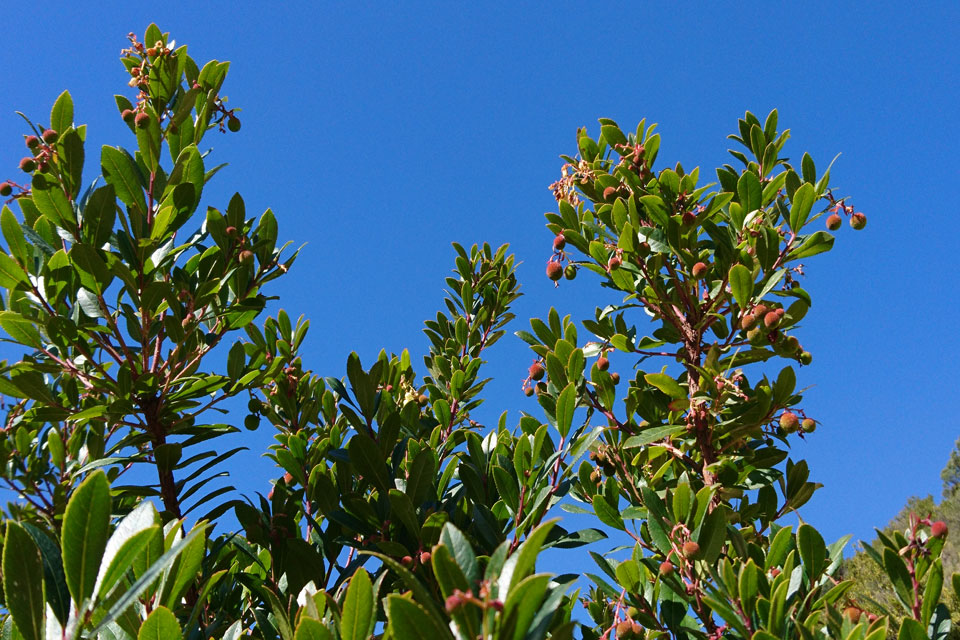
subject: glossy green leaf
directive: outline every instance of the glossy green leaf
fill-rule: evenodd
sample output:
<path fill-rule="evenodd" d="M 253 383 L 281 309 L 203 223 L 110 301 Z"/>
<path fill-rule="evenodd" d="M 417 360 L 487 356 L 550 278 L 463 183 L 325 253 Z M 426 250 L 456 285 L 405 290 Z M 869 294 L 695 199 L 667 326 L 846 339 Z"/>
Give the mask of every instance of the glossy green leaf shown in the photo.
<path fill-rule="evenodd" d="M 345 598 L 342 612 L 340 629 L 343 640 L 366 640 L 372 631 L 375 611 L 374 594 L 370 576 L 364 568 L 358 568 L 350 580 Z"/>
<path fill-rule="evenodd" d="M 392 636 L 397 640 L 420 640 L 424 638 L 452 638 L 452 635 L 443 622 L 433 616 L 420 604 L 396 594 L 390 594 L 387 598 L 385 607 Z"/>
<path fill-rule="evenodd" d="M 117 197 L 129 207 L 136 210 L 142 217 L 146 209 L 146 202 L 139 176 L 139 171 L 130 155 L 123 150 L 105 145 L 102 149 L 101 166 L 105 181 L 114 187 Z"/>
<path fill-rule="evenodd" d="M 750 270 L 742 264 L 736 264 L 729 270 L 729 280 L 732 292 L 734 297 L 741 309 L 746 309 L 751 299 L 754 285 L 753 276 Z"/>
<path fill-rule="evenodd" d="M 175 615 L 167 608 L 163 606 L 157 606 L 147 617 L 141 625 L 137 636 L 137 640 L 173 640 L 181 638 L 181 629 L 178 621 Z"/>
<path fill-rule="evenodd" d="M 50 118 L 50 128 L 60 133 L 63 133 L 72 126 L 74 115 L 74 108 L 72 99 L 68 91 L 65 90 L 59 95 L 52 108 Z"/>
<path fill-rule="evenodd" d="M 466 536 L 458 529 L 448 522 L 441 531 L 440 544 L 446 546 L 453 556 L 456 563 L 468 581 L 472 583 L 479 579 L 479 568 L 474 550 Z"/>
<path fill-rule="evenodd" d="M 762 202 L 762 187 L 757 176 L 750 171 L 746 171 L 738 180 L 737 189 L 740 203 L 745 213 L 760 209 Z"/>
<path fill-rule="evenodd" d="M 816 231 L 805 239 L 800 246 L 792 250 L 787 259 L 794 260 L 810 257 L 830 250 L 833 246 L 835 238 L 827 232 L 823 231 Z"/>
<path fill-rule="evenodd" d="M 371 438 L 362 433 L 358 433 L 351 437 L 347 446 L 351 462 L 367 481 L 371 482 L 381 491 L 386 492 L 391 488 L 392 482 L 379 447 Z"/>
<path fill-rule="evenodd" d="M 813 527 L 804 523 L 797 528 L 796 542 L 799 553 L 804 566 L 804 571 L 810 581 L 816 580 L 820 575 L 824 567 L 826 558 L 826 547 L 820 533 Z"/>
<path fill-rule="evenodd" d="M 673 398 L 684 398 L 687 396 L 686 392 L 680 384 L 672 377 L 667 374 L 661 373 L 653 373 L 644 375 L 646 382 Z"/>
<path fill-rule="evenodd" d="M 577 394 L 575 383 L 570 383 L 561 391 L 557 399 L 556 416 L 557 428 L 562 438 L 566 438 L 572 424 L 576 404 Z"/>
<path fill-rule="evenodd" d="M 794 194 L 791 201 L 790 218 L 789 222 L 791 230 L 797 233 L 805 224 L 816 198 L 813 185 L 806 181 Z"/>
<path fill-rule="evenodd" d="M 294 640 L 333 640 L 333 637 L 329 630 L 319 621 L 303 616 L 296 629 L 294 636 Z"/>
<path fill-rule="evenodd" d="M 95 470 L 76 489 L 68 502 L 64 516 L 62 534 L 62 552 L 66 582 L 74 601 L 79 608 L 86 599 L 93 595 L 101 561 L 107 542 L 111 506 L 110 487 L 103 470 Z"/>
<path fill-rule="evenodd" d="M 5 605 L 13 617 L 19 631 L 28 640 L 44 640 L 43 625 L 45 609 L 42 560 L 40 551 L 31 537 L 20 524 L 8 520 L 4 544 L 2 562 Z"/>
<path fill-rule="evenodd" d="M 927 640 L 928 637 L 921 623 L 911 618 L 903 618 L 897 638 L 899 640 Z"/>

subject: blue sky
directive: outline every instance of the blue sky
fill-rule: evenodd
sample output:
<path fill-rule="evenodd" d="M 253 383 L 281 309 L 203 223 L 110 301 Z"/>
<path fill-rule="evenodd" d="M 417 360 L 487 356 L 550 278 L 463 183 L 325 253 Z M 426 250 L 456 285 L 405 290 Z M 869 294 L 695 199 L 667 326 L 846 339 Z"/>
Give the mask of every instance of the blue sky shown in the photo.
<path fill-rule="evenodd" d="M 812 385 L 804 406 L 823 426 L 792 454 L 809 460 L 813 478 L 826 485 L 801 513 L 830 539 L 849 533 L 863 539 L 892 517 L 910 494 L 940 494 L 939 473 L 960 430 L 954 401 L 957 351 L 954 240 L 957 207 L 945 196 L 957 185 L 959 4 L 939 1 L 912 8 L 892 3 L 673 3 L 445 3 L 255 3 L 45 3 L 42 11 L 19 2 L 5 7 L 0 124 L 0 177 L 15 176 L 24 128 L 14 109 L 45 119 L 54 98 L 67 87 L 75 99 L 77 121 L 89 123 L 89 150 L 104 144 L 133 145 L 132 137 L 117 115 L 112 94 L 129 93 L 118 57 L 127 34 L 155 21 L 200 61 L 214 58 L 233 61 L 224 93 L 243 111 L 241 134 L 208 136 L 216 161 L 230 163 L 205 193 L 207 204 L 222 207 L 239 190 L 253 213 L 271 207 L 279 217 L 281 237 L 308 244 L 292 273 L 272 289 L 291 315 L 306 314 L 312 324 L 305 365 L 324 375 L 342 376 L 351 349 L 369 361 L 380 350 L 410 349 L 418 363 L 427 346 L 421 324 L 441 307 L 443 278 L 453 265 L 450 242 L 512 244 L 525 295 L 515 306 L 515 331 L 553 307 L 582 318 L 610 300 L 585 278 L 555 290 L 542 274 L 552 241 L 541 214 L 556 206 L 547 187 L 559 173 L 558 153 L 575 153 L 575 129 L 607 116 L 632 129 L 641 118 L 661 123 L 660 167 L 677 162 L 706 171 L 729 160 L 726 137 L 746 108 L 762 116 L 775 106 L 792 135 L 786 154 L 796 158 L 808 150 L 821 168 L 840 152 L 832 180 L 870 220 L 864 233 L 842 228 L 834 251 L 810 262 L 806 286 L 815 299 L 800 339 L 815 359 L 800 375 L 800 385 Z M 486 418 L 535 408 L 519 391 L 531 353 L 511 335 L 489 352 Z M 246 437 L 252 450 L 234 479 L 244 491 L 264 490 L 275 472 L 259 454 L 271 440 L 263 429 Z"/>

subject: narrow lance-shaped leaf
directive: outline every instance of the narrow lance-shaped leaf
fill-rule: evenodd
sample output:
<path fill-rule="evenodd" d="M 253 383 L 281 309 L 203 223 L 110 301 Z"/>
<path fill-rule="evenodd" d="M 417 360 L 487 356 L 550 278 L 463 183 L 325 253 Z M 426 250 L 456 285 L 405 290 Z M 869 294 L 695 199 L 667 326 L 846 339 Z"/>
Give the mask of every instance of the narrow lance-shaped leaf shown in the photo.
<path fill-rule="evenodd" d="M 40 552 L 33 540 L 20 524 L 10 521 L 7 525 L 2 558 L 3 578 L 3 586 L 6 599 L 5 605 L 10 612 L 18 629 L 26 640 L 43 640 L 44 599 L 42 559 Z"/>
<path fill-rule="evenodd" d="M 69 500 L 64 516 L 62 536 L 62 549 L 67 586 L 78 608 L 93 592 L 107 540 L 111 505 L 109 484 L 103 470 L 97 470 L 81 483 Z"/>

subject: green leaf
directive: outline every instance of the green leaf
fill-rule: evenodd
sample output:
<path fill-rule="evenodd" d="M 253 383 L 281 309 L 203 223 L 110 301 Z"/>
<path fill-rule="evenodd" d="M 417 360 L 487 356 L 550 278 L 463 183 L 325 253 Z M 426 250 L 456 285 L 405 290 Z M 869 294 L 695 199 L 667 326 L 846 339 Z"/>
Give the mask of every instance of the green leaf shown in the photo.
<path fill-rule="evenodd" d="M 90 194 L 83 211 L 83 235 L 85 240 L 96 248 L 100 248 L 108 241 L 116 219 L 116 193 L 113 185 L 108 184 L 97 189 Z"/>
<path fill-rule="evenodd" d="M 901 624 L 899 632 L 897 636 L 898 640 L 927 640 L 927 635 L 921 623 L 912 618 L 904 618 Z"/>
<path fill-rule="evenodd" d="M 618 510 L 614 507 L 600 494 L 596 494 L 593 498 L 593 506 L 598 518 L 605 524 L 619 530 L 626 530 L 622 517 Z"/>
<path fill-rule="evenodd" d="M 43 570 L 41 553 L 34 541 L 19 523 L 8 521 L 2 559 L 3 581 L 6 607 L 10 612 L 19 631 L 28 640 L 43 640 L 43 625 L 45 608 L 43 586 Z"/>
<path fill-rule="evenodd" d="M 479 568 L 474 550 L 469 541 L 462 532 L 450 523 L 446 523 L 441 531 L 440 538 L 440 544 L 446 546 L 452 554 L 456 563 L 466 578 L 471 584 L 480 578 Z"/>
<path fill-rule="evenodd" d="M 102 470 L 96 470 L 83 481 L 74 492 L 67 505 L 62 527 L 62 552 L 66 582 L 74 601 L 80 610 L 84 601 L 92 595 L 99 571 L 99 566 L 107 543 L 109 522 L 111 508 L 110 487 L 105 474 Z"/>
<path fill-rule="evenodd" d="M 543 523 L 529 533 L 524 541 L 508 559 L 501 573 L 499 581 L 500 593 L 507 593 L 511 590 L 522 580 L 532 573 L 535 566 L 537 556 L 541 550 L 544 542 L 552 528 L 556 523 L 558 519 L 553 519 Z"/>
<path fill-rule="evenodd" d="M 29 284 L 29 278 L 23 269 L 11 258 L 6 253 L 0 252 L 0 287 L 11 289 L 15 287 L 19 284 Z"/>
<path fill-rule="evenodd" d="M 732 292 L 734 297 L 741 309 L 746 308 L 752 296 L 754 285 L 752 273 L 748 268 L 741 264 L 736 264 L 729 270 L 729 280 Z"/>
<path fill-rule="evenodd" d="M 686 425 L 668 425 L 659 427 L 645 428 L 640 434 L 628 438 L 624 443 L 624 448 L 635 448 L 644 446 L 686 431 Z"/>
<path fill-rule="evenodd" d="M 295 640 L 333 640 L 333 637 L 328 629 L 320 622 L 314 619 L 303 616 L 300 621 L 296 629 L 294 637 Z"/>
<path fill-rule="evenodd" d="M 106 599 L 114 586 L 131 567 L 134 563 L 146 550 L 155 536 L 161 529 L 159 525 L 154 526 L 137 532 L 125 540 L 110 561 L 109 565 L 101 566 L 102 580 L 96 589 L 100 598 Z"/>
<path fill-rule="evenodd" d="M 827 232 L 823 231 L 816 231 L 805 239 L 801 245 L 791 251 L 787 258 L 790 260 L 795 260 L 804 258 L 819 254 L 830 250 L 833 246 L 835 238 Z"/>
<path fill-rule="evenodd" d="M 819 577 L 824 567 L 826 556 L 826 547 L 822 537 L 814 527 L 804 523 L 798 527 L 796 537 L 797 547 L 808 579 L 814 581 Z"/>
<path fill-rule="evenodd" d="M 72 126 L 74 113 L 73 101 L 68 91 L 63 91 L 56 100 L 52 108 L 50 118 L 50 128 L 62 134 Z"/>
<path fill-rule="evenodd" d="M 566 438 L 572 424 L 576 404 L 577 394 L 576 385 L 570 382 L 560 393 L 557 400 L 556 414 L 557 428 L 562 438 Z"/>
<path fill-rule="evenodd" d="M 372 439 L 364 434 L 356 433 L 348 442 L 347 447 L 351 462 L 366 480 L 374 484 L 377 488 L 386 493 L 390 488 L 392 483 L 380 449 Z"/>
<path fill-rule="evenodd" d="M 353 575 L 348 586 L 341 616 L 341 636 L 343 640 L 366 640 L 371 632 L 375 621 L 375 611 L 374 594 L 370 577 L 365 569 L 359 567 Z"/>
<path fill-rule="evenodd" d="M 761 208 L 762 204 L 762 187 L 757 176 L 750 171 L 746 171 L 738 180 L 737 189 L 739 200 L 745 214 Z M 759 154 L 762 150 L 758 151 L 754 150 Z"/>
<path fill-rule="evenodd" d="M 101 167 L 106 182 L 114 187 L 117 197 L 129 207 L 136 210 L 140 216 L 145 215 L 146 203 L 144 192 L 141 186 L 138 170 L 134 161 L 127 152 L 120 149 L 108 146 L 103 146 L 101 160 Z"/>
<path fill-rule="evenodd" d="M 194 584 L 204 558 L 205 548 L 205 538 L 202 534 L 191 538 L 191 542 L 185 545 L 169 574 L 165 583 L 164 592 L 161 596 L 162 603 L 172 609 L 176 607 L 188 587 Z M 195 525 L 194 530 L 202 530 L 206 527 L 202 525 Z"/>
<path fill-rule="evenodd" d="M 91 633 L 93 637 L 99 632 L 121 616 L 164 571 L 176 560 L 180 553 L 187 545 L 192 544 L 195 539 L 202 536 L 204 528 L 196 526 L 188 535 L 175 544 L 152 563 L 123 594 L 111 606 L 105 617 L 101 619 Z"/>
<path fill-rule="evenodd" d="M 791 201 L 790 218 L 789 222 L 791 230 L 797 233 L 805 224 L 816 198 L 813 185 L 806 181 L 794 194 Z"/>
<path fill-rule="evenodd" d="M 34 323 L 17 313 L 10 311 L 0 311 L 0 326 L 12 339 L 21 344 L 37 348 L 42 347 L 43 341 Z"/>
<path fill-rule="evenodd" d="M 56 226 L 73 231 L 76 225 L 76 218 L 71 204 L 58 184 L 49 182 L 42 174 L 36 174 L 32 182 L 32 199 L 38 210 Z"/>
<path fill-rule="evenodd" d="M 687 396 L 686 392 L 680 384 L 672 377 L 666 374 L 660 373 L 645 374 L 645 379 L 647 383 L 652 385 L 672 398 L 684 398 Z"/>
<path fill-rule="evenodd" d="M 21 226 L 13 212 L 7 206 L 3 206 L 2 211 L 0 211 L 0 228 L 7 243 L 9 250 L 14 257 L 21 261 L 21 263 L 26 263 L 32 253 L 26 241 Z"/>
<path fill-rule="evenodd" d="M 70 603 L 70 595 L 65 582 L 61 554 L 59 545 L 43 531 L 30 523 L 22 523 L 23 527 L 33 539 L 42 554 L 46 600 L 62 625 L 66 623 L 69 617 Z"/>
<path fill-rule="evenodd" d="M 896 594 L 905 608 L 909 609 L 913 604 L 912 581 L 908 570 L 903 560 L 893 549 L 885 548 L 883 552 L 883 567 L 893 586 Z"/>
<path fill-rule="evenodd" d="M 397 594 L 391 594 L 387 597 L 386 608 L 389 628 L 393 637 L 397 640 L 420 640 L 424 638 L 452 638 L 452 635 L 444 623 L 428 613 L 428 611 L 418 604 Z"/>
<path fill-rule="evenodd" d="M 137 640 L 171 640 L 177 638 L 181 638 L 181 630 L 177 618 L 170 610 L 163 606 L 157 606 L 144 621 L 141 626 L 138 633 Z"/>

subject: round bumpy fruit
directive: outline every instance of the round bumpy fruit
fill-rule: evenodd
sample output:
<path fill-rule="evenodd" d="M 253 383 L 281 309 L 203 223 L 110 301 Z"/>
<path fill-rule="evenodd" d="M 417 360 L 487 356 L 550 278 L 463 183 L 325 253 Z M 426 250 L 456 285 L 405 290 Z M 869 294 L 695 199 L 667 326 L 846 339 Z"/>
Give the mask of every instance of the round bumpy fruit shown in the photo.
<path fill-rule="evenodd" d="M 28 148 L 32 150 L 39 146 L 40 140 L 36 135 L 30 135 L 25 138 L 25 143 Z"/>
<path fill-rule="evenodd" d="M 670 561 L 665 561 L 660 564 L 659 570 L 659 574 L 665 577 L 670 575 L 674 573 L 675 569 L 674 565 Z"/>
<path fill-rule="evenodd" d="M 651 253 L 651 249 L 650 245 L 646 242 L 641 242 L 636 248 L 636 252 L 641 258 L 645 258 Z"/>
<path fill-rule="evenodd" d="M 0 183 L 0 196 L 5 197 L 11 195 L 13 189 L 12 185 L 8 182 Z"/>
<path fill-rule="evenodd" d="M 611 379 L 614 385 L 618 385 L 620 381 L 620 374 L 616 372 L 610 373 Z"/>
<path fill-rule="evenodd" d="M 795 432 L 799 425 L 799 420 L 796 414 L 788 411 L 783 413 L 780 418 L 779 423 L 781 428 L 788 433 Z"/>
<path fill-rule="evenodd" d="M 260 421 L 259 416 L 253 414 L 249 414 L 244 420 L 244 426 L 247 430 L 254 431 L 259 427 Z"/>
<path fill-rule="evenodd" d="M 571 280 L 575 279 L 577 274 L 577 267 L 571 264 L 568 264 L 564 270 L 564 276 L 567 280 Z"/>
<path fill-rule="evenodd" d="M 524 388 L 524 394 L 528 397 L 529 397 L 533 396 L 535 392 L 533 386 L 529 386 Z"/>
<path fill-rule="evenodd" d="M 254 259 L 254 255 L 252 251 L 247 250 L 240 252 L 239 256 L 240 262 L 246 264 L 252 264 Z"/>
<path fill-rule="evenodd" d="M 702 279 L 707 274 L 708 270 L 708 266 L 702 262 L 698 262 L 693 266 L 692 270 L 692 274 L 694 278 L 698 279 Z"/>
<path fill-rule="evenodd" d="M 773 311 L 769 311 L 764 317 L 764 325 L 769 329 L 773 329 L 777 327 L 780 323 L 781 315 Z"/>
<path fill-rule="evenodd" d="M 52 129 L 46 129 L 42 134 L 42 138 L 45 143 L 50 144 L 55 143 L 59 136 L 58 132 Z"/>
<path fill-rule="evenodd" d="M 826 221 L 826 226 L 829 230 L 834 231 L 840 228 L 842 224 L 842 219 L 838 214 L 834 213 L 829 216 Z"/>
<path fill-rule="evenodd" d="M 596 365 L 597 364 L 598 369 L 602 371 L 606 371 L 609 367 L 609 361 L 606 356 L 602 356 L 598 358 Z"/>
<path fill-rule="evenodd" d="M 700 551 L 700 547 L 698 543 L 689 539 L 687 542 L 683 543 L 682 549 L 683 555 L 687 558 L 692 558 L 696 556 Z"/>
<path fill-rule="evenodd" d="M 807 351 L 802 351 L 799 356 L 799 360 L 802 365 L 810 365 L 812 362 L 812 354 Z"/>
<path fill-rule="evenodd" d="M 806 433 L 811 433 L 815 431 L 816 427 L 816 422 L 809 418 L 805 418 L 801 424 L 801 429 Z"/>
<path fill-rule="evenodd" d="M 849 619 L 854 624 L 858 623 L 862 614 L 862 610 L 856 607 L 850 606 L 843 611 L 843 616 Z"/>
<path fill-rule="evenodd" d="M 135 117 L 135 126 L 141 129 L 145 128 L 149 125 L 150 121 L 150 115 L 145 112 L 139 112 Z"/>
<path fill-rule="evenodd" d="M 555 236 L 553 242 L 553 246 L 554 250 L 559 251 L 563 249 L 565 245 L 565 238 L 562 233 Z"/>
<path fill-rule="evenodd" d="M 124 122 L 131 123 L 134 119 L 136 114 L 133 110 L 129 109 L 124 109 L 121 113 L 121 117 Z"/>
<path fill-rule="evenodd" d="M 741 322 L 741 328 L 744 330 L 750 330 L 756 323 L 757 317 L 750 312 L 742 317 Z"/>
<path fill-rule="evenodd" d="M 935 538 L 942 538 L 947 535 L 948 529 L 946 523 L 942 521 L 936 521 L 931 524 L 931 536 Z"/>
<path fill-rule="evenodd" d="M 251 398 L 248 402 L 248 411 L 252 414 L 258 413 L 263 409 L 263 405 L 259 399 L 255 398 Z"/>
<path fill-rule="evenodd" d="M 430 562 L 431 558 L 431 552 L 427 551 L 424 551 L 420 553 L 419 559 L 421 564 L 426 564 Z"/>
<path fill-rule="evenodd" d="M 548 261 L 546 268 L 546 274 L 549 279 L 556 282 L 563 276 L 563 266 L 559 262 L 553 261 Z"/>
<path fill-rule="evenodd" d="M 545 369 L 542 364 L 538 363 L 534 363 L 529 367 L 528 372 L 530 378 L 535 381 L 539 381 L 542 380 L 545 374 Z"/>
<path fill-rule="evenodd" d="M 619 269 L 622 263 L 622 259 L 615 255 L 608 260 L 608 264 L 607 266 L 609 271 L 613 271 Z"/>
<path fill-rule="evenodd" d="M 227 121 L 227 128 L 232 132 L 238 132 L 241 128 L 241 123 L 239 119 L 234 116 L 230 116 Z"/>
<path fill-rule="evenodd" d="M 850 224 L 853 229 L 858 230 L 862 230 L 866 225 L 867 221 L 866 216 L 862 213 L 858 212 L 853 214 L 850 219 Z"/>
<path fill-rule="evenodd" d="M 609 186 L 603 190 L 603 200 L 609 200 L 614 197 L 615 197 L 617 190 L 614 186 Z"/>
<path fill-rule="evenodd" d="M 30 157 L 25 157 L 20 160 L 19 167 L 24 173 L 29 173 L 33 172 L 36 168 L 36 162 L 34 158 Z"/>

